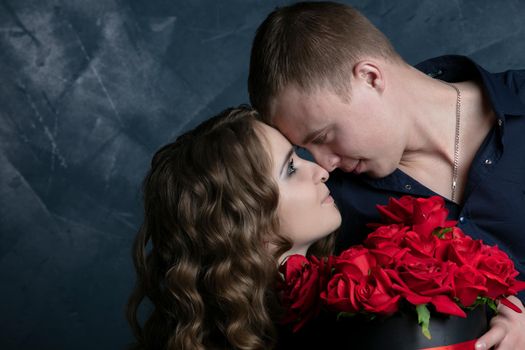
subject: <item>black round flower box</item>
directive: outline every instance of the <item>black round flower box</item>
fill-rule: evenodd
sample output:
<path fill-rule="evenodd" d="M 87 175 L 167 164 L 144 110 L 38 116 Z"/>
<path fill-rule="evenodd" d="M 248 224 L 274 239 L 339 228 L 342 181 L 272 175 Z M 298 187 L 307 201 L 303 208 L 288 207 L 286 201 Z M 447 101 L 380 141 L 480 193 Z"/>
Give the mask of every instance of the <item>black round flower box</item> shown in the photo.
<path fill-rule="evenodd" d="M 479 307 L 467 313 L 467 319 L 454 316 L 448 316 L 432 313 L 429 329 L 432 337 L 428 340 L 423 334 L 421 328 L 417 321 L 417 313 L 400 313 L 385 319 L 376 319 L 369 321 L 355 319 L 347 321 L 343 320 L 338 327 L 342 333 L 345 329 L 354 340 L 351 343 L 354 349 L 380 349 L 399 350 L 422 349 L 461 343 L 478 338 L 486 332 L 488 323 L 485 308 Z"/>
<path fill-rule="evenodd" d="M 399 313 L 385 319 L 377 318 L 370 321 L 358 316 L 336 320 L 333 314 L 325 314 L 309 323 L 297 333 L 282 332 L 279 339 L 277 349 L 335 349 L 382 350 L 411 350 L 431 348 L 456 344 L 473 340 L 478 338 L 488 330 L 488 321 L 485 307 L 480 306 L 467 313 L 467 318 L 448 316 L 432 313 L 429 328 L 432 338 L 428 340 L 423 334 L 421 328 L 417 321 L 417 315 L 415 311 L 408 313 Z"/>

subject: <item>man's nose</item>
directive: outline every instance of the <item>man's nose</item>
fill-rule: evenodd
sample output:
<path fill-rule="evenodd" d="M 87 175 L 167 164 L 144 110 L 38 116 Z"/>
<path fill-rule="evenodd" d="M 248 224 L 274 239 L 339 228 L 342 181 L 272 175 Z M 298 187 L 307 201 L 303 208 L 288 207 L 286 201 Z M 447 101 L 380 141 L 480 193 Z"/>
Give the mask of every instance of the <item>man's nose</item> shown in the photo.
<path fill-rule="evenodd" d="M 331 172 L 336 169 L 339 165 L 340 161 L 340 157 L 334 154 L 329 153 L 325 153 L 313 150 L 311 152 L 314 158 L 318 164 L 326 170 L 326 171 Z"/>

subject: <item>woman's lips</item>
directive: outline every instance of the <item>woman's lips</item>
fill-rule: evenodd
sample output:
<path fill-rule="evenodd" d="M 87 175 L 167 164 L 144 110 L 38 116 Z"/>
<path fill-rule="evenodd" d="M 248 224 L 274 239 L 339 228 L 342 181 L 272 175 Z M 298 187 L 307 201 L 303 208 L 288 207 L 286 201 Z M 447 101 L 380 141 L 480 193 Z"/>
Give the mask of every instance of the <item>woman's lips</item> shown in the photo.
<path fill-rule="evenodd" d="M 334 202 L 334 201 L 333 197 L 329 194 L 328 195 L 322 202 L 322 204 L 330 204 Z"/>

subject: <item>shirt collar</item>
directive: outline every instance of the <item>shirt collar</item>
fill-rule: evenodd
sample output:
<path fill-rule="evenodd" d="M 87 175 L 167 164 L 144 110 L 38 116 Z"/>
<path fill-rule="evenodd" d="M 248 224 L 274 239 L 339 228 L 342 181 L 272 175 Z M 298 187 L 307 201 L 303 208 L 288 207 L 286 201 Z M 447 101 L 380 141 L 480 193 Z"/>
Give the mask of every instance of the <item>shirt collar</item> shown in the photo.
<path fill-rule="evenodd" d="M 493 108 L 497 115 L 504 121 L 505 115 L 525 115 L 525 105 L 515 91 L 511 89 L 512 83 L 510 80 L 513 78 L 511 71 L 495 74 L 488 72 L 482 67 L 466 56 L 448 55 L 427 60 L 418 64 L 415 67 L 429 76 L 449 82 L 456 82 L 474 79 L 480 76 Z"/>

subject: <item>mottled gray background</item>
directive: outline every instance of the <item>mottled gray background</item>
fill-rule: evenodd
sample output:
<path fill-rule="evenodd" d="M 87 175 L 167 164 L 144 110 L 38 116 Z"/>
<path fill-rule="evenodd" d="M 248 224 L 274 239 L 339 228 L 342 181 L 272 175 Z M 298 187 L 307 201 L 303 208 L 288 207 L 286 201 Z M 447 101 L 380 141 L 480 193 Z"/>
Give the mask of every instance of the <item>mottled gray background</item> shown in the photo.
<path fill-rule="evenodd" d="M 132 239 L 142 219 L 139 186 L 152 155 L 159 146 L 175 138 L 179 133 L 228 106 L 248 102 L 246 84 L 250 45 L 255 29 L 269 11 L 287 1 L 239 0 L 226 1 L 110 0 L 0 0 L 0 349 L 120 349 L 131 339 L 124 318 L 124 304 L 133 283 L 130 249 Z M 446 53 L 467 54 L 493 71 L 525 67 L 525 0 L 387 1 L 347 1 L 360 9 L 392 39 L 394 45 L 410 63 Z"/>

